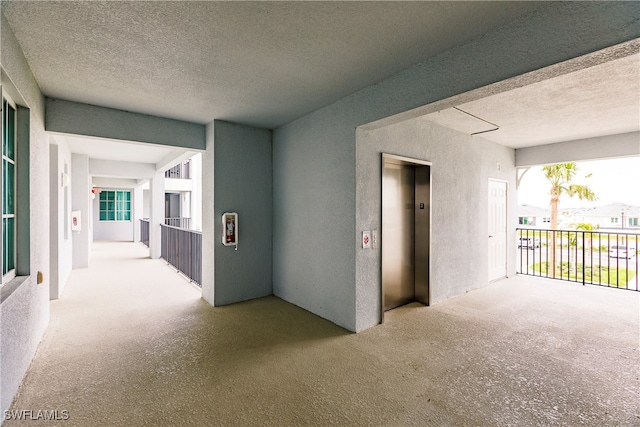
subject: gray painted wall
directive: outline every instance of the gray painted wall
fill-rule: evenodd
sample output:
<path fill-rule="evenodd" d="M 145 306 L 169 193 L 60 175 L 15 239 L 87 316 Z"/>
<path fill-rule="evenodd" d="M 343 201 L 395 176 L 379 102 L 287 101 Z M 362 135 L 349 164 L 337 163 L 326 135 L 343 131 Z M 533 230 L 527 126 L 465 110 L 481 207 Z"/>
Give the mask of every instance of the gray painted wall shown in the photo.
<path fill-rule="evenodd" d="M 633 156 L 640 156 L 640 131 L 599 137 L 531 147 L 516 149 L 516 166 L 521 167 L 566 162 L 582 161 Z"/>
<path fill-rule="evenodd" d="M 274 242 L 273 287 L 274 295 L 297 305 L 350 330 L 355 329 L 355 292 L 354 288 L 355 272 L 355 243 L 353 238 L 355 225 L 355 125 L 358 119 L 353 113 L 357 104 L 347 101 L 340 102 L 277 130 L 274 134 L 274 156 L 273 160 L 274 178 Z"/>
<path fill-rule="evenodd" d="M 358 238 L 356 227 L 356 174 L 361 175 L 363 166 L 356 163 L 356 127 L 441 100 L 639 37 L 640 29 L 637 23 L 640 6 L 632 2 L 613 2 L 581 3 L 555 2 L 476 41 L 441 54 L 274 131 L 274 294 L 351 330 L 356 330 L 369 322 L 357 324 L 356 284 L 355 257 Z"/>
<path fill-rule="evenodd" d="M 215 286 L 214 305 L 223 305 L 264 296 L 272 294 L 272 164 L 271 131 L 220 121 L 214 121 L 214 211 L 213 215 L 215 228 L 213 235 L 215 247 Z M 226 212 L 238 212 L 238 250 L 221 244 L 222 234 L 221 215 Z M 204 166 L 203 174 L 211 172 L 211 168 Z M 211 265 L 204 258 L 204 266 Z"/>
<path fill-rule="evenodd" d="M 508 211 L 515 212 L 516 207 L 514 150 L 438 125 L 422 117 L 373 131 L 359 130 L 357 140 L 357 164 L 356 233 L 359 237 L 363 230 L 381 230 L 381 153 L 388 153 L 432 162 L 432 212 L 430 304 L 434 303 L 488 284 L 488 178 L 507 181 L 508 195 Z M 380 318 L 381 286 L 381 249 L 363 249 L 358 245 L 356 251 L 356 330 L 360 331 L 378 323 Z M 508 226 L 508 254 L 515 254 L 515 216 L 510 216 Z M 515 259 L 508 257 L 508 275 L 515 275 Z M 497 163 L 501 164 L 501 172 L 497 172 Z"/>
<path fill-rule="evenodd" d="M 102 107 L 56 99 L 46 98 L 46 131 L 66 133 L 130 141 L 144 142 L 164 145 L 198 149 L 205 149 L 205 126 L 203 125 Z"/>
<path fill-rule="evenodd" d="M 7 410 L 34 355 L 49 319 L 49 153 L 48 140 L 44 130 L 44 100 L 21 49 L 4 16 L 0 14 L 0 61 L 2 68 L 2 87 L 9 89 L 16 103 L 30 108 L 29 151 L 29 178 L 30 190 L 28 195 L 18 195 L 18 197 L 28 197 L 30 205 L 29 224 L 30 233 L 29 246 L 29 277 L 21 283 L 14 286 L 3 287 L 0 305 L 0 326 L 2 330 L 0 334 L 0 411 Z M 38 285 L 35 276 L 39 270 L 44 274 L 44 282 Z"/>

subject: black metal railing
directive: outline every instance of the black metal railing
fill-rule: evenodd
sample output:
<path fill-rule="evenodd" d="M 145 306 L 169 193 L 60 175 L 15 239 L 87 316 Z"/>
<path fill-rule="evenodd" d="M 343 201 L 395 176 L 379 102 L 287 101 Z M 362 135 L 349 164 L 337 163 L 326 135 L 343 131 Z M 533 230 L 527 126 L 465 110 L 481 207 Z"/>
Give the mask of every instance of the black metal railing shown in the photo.
<path fill-rule="evenodd" d="M 521 274 L 616 288 L 640 291 L 638 275 L 640 233 L 586 231 L 580 230 L 551 230 L 527 228 L 517 228 L 517 237 L 518 256 L 517 263 L 517 273 Z"/>
<path fill-rule="evenodd" d="M 149 247 L 149 219 L 140 219 L 140 239 L 141 243 L 148 247 Z"/>
<path fill-rule="evenodd" d="M 161 257 L 171 265 L 197 285 L 202 287 L 202 234 L 199 232 L 161 224 Z"/>
<path fill-rule="evenodd" d="M 180 163 L 169 169 L 165 173 L 165 178 L 184 179 L 190 179 L 190 160 Z"/>
<path fill-rule="evenodd" d="M 188 229 L 190 229 L 191 222 L 191 218 L 179 217 L 175 217 L 177 218 L 165 218 L 165 224 L 171 226 L 179 228 Z"/>

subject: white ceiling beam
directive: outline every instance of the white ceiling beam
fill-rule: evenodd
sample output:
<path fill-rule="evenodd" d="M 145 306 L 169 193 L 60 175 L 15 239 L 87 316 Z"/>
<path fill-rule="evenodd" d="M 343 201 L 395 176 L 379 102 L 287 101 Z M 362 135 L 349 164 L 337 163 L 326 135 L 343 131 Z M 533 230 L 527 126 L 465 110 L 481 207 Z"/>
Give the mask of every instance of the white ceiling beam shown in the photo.
<path fill-rule="evenodd" d="M 89 173 L 93 176 L 136 179 L 149 178 L 153 176 L 156 172 L 155 165 L 150 163 L 127 162 L 95 159 L 89 159 Z"/>
<path fill-rule="evenodd" d="M 155 165 L 157 171 L 163 172 L 180 163 L 194 156 L 197 153 L 194 151 L 174 150 L 166 156 Z"/>
<path fill-rule="evenodd" d="M 585 139 L 521 148 L 515 150 L 515 167 L 521 167 L 543 165 L 557 163 L 596 160 L 625 157 L 640 156 L 640 131 L 621 134 L 597 137 Z"/>
<path fill-rule="evenodd" d="M 118 188 L 134 188 L 138 186 L 137 180 L 133 179 L 116 178 L 98 177 L 92 177 L 92 184 L 99 188 L 103 189 Z"/>

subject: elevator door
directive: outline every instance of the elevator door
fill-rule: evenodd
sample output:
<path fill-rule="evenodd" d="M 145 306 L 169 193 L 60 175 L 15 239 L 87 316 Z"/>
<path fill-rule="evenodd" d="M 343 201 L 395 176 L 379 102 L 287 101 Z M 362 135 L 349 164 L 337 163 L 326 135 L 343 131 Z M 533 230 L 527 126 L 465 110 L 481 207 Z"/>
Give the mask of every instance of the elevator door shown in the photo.
<path fill-rule="evenodd" d="M 382 277 L 384 297 L 384 311 L 415 301 L 414 254 L 414 241 L 415 229 L 414 224 L 415 169 L 407 165 L 389 163 L 385 162 L 383 169 L 382 238 Z"/>

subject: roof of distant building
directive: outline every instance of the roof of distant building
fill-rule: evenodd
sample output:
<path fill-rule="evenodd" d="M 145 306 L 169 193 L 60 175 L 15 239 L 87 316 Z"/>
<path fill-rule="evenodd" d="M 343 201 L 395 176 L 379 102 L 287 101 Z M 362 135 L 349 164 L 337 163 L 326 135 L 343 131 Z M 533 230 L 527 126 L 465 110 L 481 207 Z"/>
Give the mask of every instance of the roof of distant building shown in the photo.
<path fill-rule="evenodd" d="M 570 216 L 574 215 L 587 216 L 614 217 L 620 217 L 623 212 L 625 217 L 640 217 L 640 206 L 636 206 L 622 203 L 607 204 L 609 205 L 580 208 L 565 208 L 559 209 L 559 213 Z M 551 209 L 528 205 L 519 205 L 517 211 L 518 217 L 549 217 L 551 214 Z"/>
<path fill-rule="evenodd" d="M 543 208 L 535 206 L 527 205 L 519 205 L 517 211 L 519 217 L 550 217 L 552 211 L 548 208 Z"/>
<path fill-rule="evenodd" d="M 562 211 L 575 215 L 591 216 L 614 217 L 619 217 L 623 212 L 626 217 L 640 217 L 640 207 L 621 203 L 614 203 L 608 205 L 592 207 L 582 208 L 562 209 Z"/>

